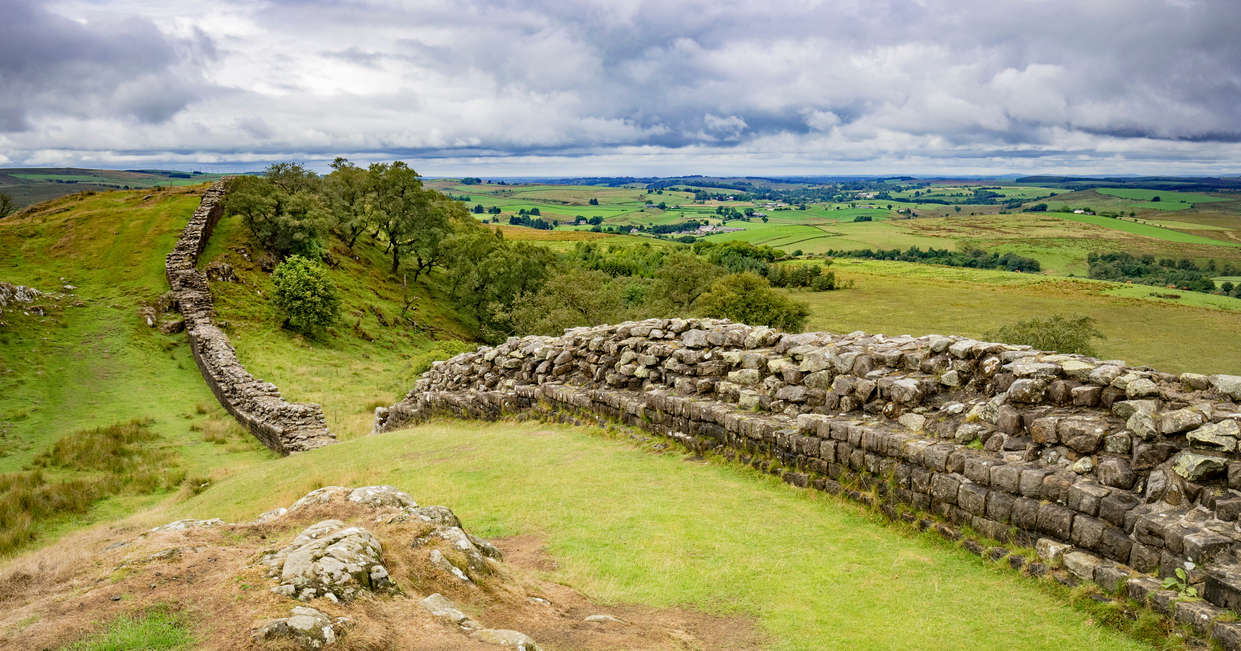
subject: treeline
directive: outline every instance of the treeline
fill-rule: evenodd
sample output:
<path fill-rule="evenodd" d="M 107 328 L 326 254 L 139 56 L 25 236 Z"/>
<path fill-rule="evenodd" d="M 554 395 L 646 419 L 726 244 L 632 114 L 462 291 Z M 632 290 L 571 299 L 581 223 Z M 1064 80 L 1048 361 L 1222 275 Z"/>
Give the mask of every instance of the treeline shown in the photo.
<path fill-rule="evenodd" d="M 1178 260 L 1167 258 L 1158 259 L 1152 255 L 1135 256 L 1127 253 L 1088 254 L 1089 274 L 1090 278 L 1162 286 L 1170 286 L 1191 291 L 1214 292 L 1216 288 L 1213 277 L 1217 272 L 1213 261 L 1209 264 L 1210 268 L 1201 267 L 1192 260 L 1183 258 Z"/>
<path fill-rule="evenodd" d="M 848 257 L 868 259 L 913 262 L 979 269 L 999 269 L 1032 273 L 1041 271 L 1041 265 L 1037 260 L 1011 253 L 988 252 L 980 248 L 968 246 L 959 251 L 932 248 L 924 249 L 915 246 L 908 249 L 875 250 L 867 249 L 836 251 L 831 249 L 826 253 L 830 257 Z"/>
<path fill-rule="evenodd" d="M 800 331 L 810 311 L 806 304 L 775 291 L 773 287 L 805 288 L 820 292 L 839 288 L 835 274 L 817 265 L 788 265 L 776 263 L 784 257 L 781 251 L 744 242 L 714 243 L 699 241 L 688 247 L 655 246 L 649 243 L 631 244 L 605 244 L 581 241 L 556 266 L 542 288 L 518 298 L 509 314 L 516 331 L 526 333 L 557 334 L 567 327 L 651 317 L 708 316 Z"/>
<path fill-rule="evenodd" d="M 493 342 L 514 334 L 557 333 L 568 327 L 654 316 L 668 317 L 694 315 L 723 318 L 799 331 L 809 313 L 806 305 L 776 291 L 772 287 L 803 287 L 821 291 L 837 288 L 835 276 L 818 265 L 788 266 L 777 264 L 784 252 L 743 242 L 717 244 L 698 241 L 693 247 L 580 243 L 573 251 L 559 255 L 546 248 L 506 239 L 501 232 L 479 224 L 463 204 L 423 185 L 420 176 L 403 162 L 383 163 L 361 168 L 340 157 L 324 177 L 293 163 L 272 164 L 264 175 L 230 178 L 225 210 L 240 217 L 258 243 L 281 262 L 274 272 L 280 306 L 286 313 L 286 326 L 317 333 L 331 325 L 340 302 L 321 262 L 336 241 L 344 248 L 376 247 L 388 258 L 387 269 L 403 284 L 436 281 L 483 340 Z M 526 213 L 518 218 L 543 221 Z"/>

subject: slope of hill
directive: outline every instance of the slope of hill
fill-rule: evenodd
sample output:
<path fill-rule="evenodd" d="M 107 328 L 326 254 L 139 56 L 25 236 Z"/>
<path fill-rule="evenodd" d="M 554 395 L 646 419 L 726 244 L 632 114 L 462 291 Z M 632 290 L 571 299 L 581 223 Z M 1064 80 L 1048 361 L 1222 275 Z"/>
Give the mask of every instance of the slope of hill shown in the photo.
<path fill-rule="evenodd" d="M 159 186 L 168 187 L 193 185 L 218 179 L 221 175 L 165 170 L 108 170 L 69 168 L 0 168 L 0 192 L 10 195 L 18 208 L 55 198 L 84 191 L 103 191 L 119 189 L 141 189 Z"/>
<path fill-rule="evenodd" d="M 928 536 L 881 523 L 866 511 L 829 497 L 814 496 L 738 467 L 685 455 L 665 443 L 630 433 L 531 423 L 486 424 L 446 421 L 384 436 L 369 436 L 373 407 L 394 402 L 430 360 L 460 350 L 471 326 L 451 309 L 436 280 L 407 292 L 379 265 L 381 252 L 367 243 L 354 252 L 332 244 L 328 271 L 341 290 L 346 318 L 320 341 L 284 331 L 267 302 L 271 290 L 262 255 L 236 219 L 224 219 L 201 260 L 229 263 L 237 281 L 212 281 L 218 309 L 242 360 L 256 376 L 275 381 L 288 399 L 321 403 L 341 443 L 286 459 L 274 456 L 228 419 L 201 381 L 183 336 L 149 327 L 139 312 L 146 306 L 161 312 L 163 257 L 198 202 L 198 189 L 114 192 L 57 199 L 0 225 L 0 279 L 61 294 L 46 302 L 46 315 L 15 313 L 0 333 L 0 454 L 5 497 L 37 479 L 43 487 L 105 485 L 98 502 L 23 524 L 26 536 L 10 541 L 0 554 L 44 544 L 48 548 L 10 564 L 0 578 L 0 604 L 11 602 L 33 575 L 77 577 L 114 543 L 130 541 L 143 529 L 182 517 L 247 519 L 323 485 L 394 484 L 422 502 L 449 504 L 473 529 L 504 547 L 548 559 L 534 565 L 538 577 L 572 585 L 597 603 L 689 608 L 723 618 L 753 619 L 780 648 L 810 648 L 828 632 L 847 643 L 934 644 L 949 635 L 960 645 L 984 648 L 1001 639 L 1026 646 L 1136 648 L 1140 643 L 1098 623 L 1090 611 L 1069 605 L 1061 588 L 1013 575 Z M 76 633 L 106 628 L 116 613 L 142 614 L 150 604 L 127 570 L 71 592 L 109 605 L 62 621 Z M 212 591 L 210 600 L 175 592 L 165 596 L 192 617 L 179 625 L 204 639 L 216 624 L 208 605 L 251 599 L 249 590 L 271 586 L 221 573 L 199 589 Z M 141 453 L 186 480 L 141 484 L 99 467 L 71 441 L 115 441 L 116 460 Z M 68 617 L 48 611 L 4 618 L 3 635 L 19 635 L 42 617 Z M 402 589 L 422 594 L 419 584 L 397 577 Z M 279 545 L 294 531 L 279 530 Z M 110 589 L 112 579 L 132 588 Z M 156 325 L 176 318 L 162 313 Z"/>

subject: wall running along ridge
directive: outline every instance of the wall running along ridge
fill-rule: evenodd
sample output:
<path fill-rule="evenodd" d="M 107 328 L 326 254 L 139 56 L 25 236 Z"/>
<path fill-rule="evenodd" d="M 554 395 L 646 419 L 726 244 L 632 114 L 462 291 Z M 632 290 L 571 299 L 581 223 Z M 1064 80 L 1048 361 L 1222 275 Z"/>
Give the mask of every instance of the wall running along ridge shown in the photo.
<path fill-rule="evenodd" d="M 1241 452 L 1241 376 L 1160 373 L 1148 368 L 959 337 L 796 334 L 716 320 L 655 320 L 567 330 L 563 336 L 518 338 L 434 364 L 402 402 L 376 412 L 376 432 L 394 430 L 436 414 L 492 419 L 524 411 L 554 409 L 621 420 L 781 475 L 791 484 L 860 495 L 849 486 L 875 488 L 885 504 L 903 503 L 999 541 L 1032 545 L 1061 558 L 1071 573 L 1115 591 L 1122 581 L 1130 594 L 1198 627 L 1232 646 L 1241 642 L 1241 625 L 1213 621 L 1225 608 L 1241 612 Z M 1208 602 L 1181 601 L 1149 574 L 1170 575 L 1179 567 Z"/>
<path fill-rule="evenodd" d="M 241 365 L 226 335 L 213 323 L 214 309 L 206 275 L 196 268 L 198 259 L 223 212 L 224 181 L 213 184 L 204 194 L 202 200 L 173 249 L 166 258 L 166 274 L 176 308 L 183 315 L 193 354 L 204 379 L 223 407 L 268 447 L 282 454 L 287 454 L 317 448 L 335 442 L 335 437 L 327 428 L 323 411 L 319 405 L 291 403 L 284 400 L 275 385 L 255 378 Z"/>

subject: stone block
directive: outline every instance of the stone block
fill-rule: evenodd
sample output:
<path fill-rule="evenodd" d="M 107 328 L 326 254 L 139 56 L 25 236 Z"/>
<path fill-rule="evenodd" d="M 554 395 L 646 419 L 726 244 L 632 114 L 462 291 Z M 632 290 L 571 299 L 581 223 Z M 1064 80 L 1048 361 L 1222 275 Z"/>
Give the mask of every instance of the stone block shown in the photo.
<path fill-rule="evenodd" d="M 1074 517 L 1074 511 L 1054 503 L 1044 503 L 1039 506 L 1037 521 L 1037 529 L 1042 532 L 1059 540 L 1064 541 L 1070 540 L 1072 524 Z"/>
<path fill-rule="evenodd" d="M 1074 575 L 1083 580 L 1089 581 L 1093 581 L 1095 571 L 1101 564 L 1101 560 L 1096 556 L 1087 552 L 1081 551 L 1070 551 L 1063 554 L 1063 561 L 1066 568 Z"/>
<path fill-rule="evenodd" d="M 963 509 L 972 515 L 985 515 L 986 510 L 987 492 L 986 488 L 971 482 L 965 482 L 960 485 L 956 503 Z"/>

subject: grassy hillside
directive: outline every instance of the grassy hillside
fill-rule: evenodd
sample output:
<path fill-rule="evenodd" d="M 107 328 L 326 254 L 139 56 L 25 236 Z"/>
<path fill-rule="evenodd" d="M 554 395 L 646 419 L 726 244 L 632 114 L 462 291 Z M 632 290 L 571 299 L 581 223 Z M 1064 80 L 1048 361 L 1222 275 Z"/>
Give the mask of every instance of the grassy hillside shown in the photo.
<path fill-rule="evenodd" d="M 22 472 L 59 440 L 79 438 L 81 431 L 139 420 L 157 437 L 145 445 L 173 451 L 170 462 L 188 478 L 216 477 L 274 457 L 221 409 L 199 375 L 184 334 L 166 334 L 147 326 L 139 311 L 165 294 L 164 258 L 199 201 L 202 186 L 181 189 L 128 191 L 76 195 L 48 202 L 19 217 L 0 221 L 0 279 L 62 296 L 40 302 L 49 312 L 42 317 L 6 309 L 0 329 L 0 473 L 17 473 L 28 486 L 34 477 Z M 336 250 L 331 277 L 342 288 L 344 319 L 328 338 L 312 342 L 284 330 L 264 297 L 270 294 L 270 278 L 240 254 L 256 250 L 233 219 L 225 219 L 203 258 L 232 260 L 242 283 L 214 283 L 220 314 L 242 359 L 258 377 L 276 382 L 290 399 L 320 402 L 326 409 L 329 427 L 345 438 L 369 432 L 374 405 L 391 403 L 408 389 L 416 366 L 461 350 L 465 330 L 435 289 L 413 288 L 406 320 L 399 317 L 405 298 L 400 284 L 376 269 L 374 247 L 360 247 L 358 261 Z M 34 525 L 34 534 L 50 534 L 129 512 L 168 497 L 167 487 L 145 492 L 120 491 L 84 513 L 67 513 Z M 111 479 L 92 471 L 56 466 L 40 470 L 50 489 L 69 481 L 103 482 Z"/>
<path fill-rule="evenodd" d="M 184 517 L 247 518 L 292 500 L 322 484 L 389 483 L 409 492 L 421 503 L 450 504 L 472 530 L 488 537 L 538 536 L 559 566 L 549 575 L 605 602 L 636 602 L 659 606 L 684 605 L 714 613 L 755 615 L 780 649 L 809 649 L 830 646 L 876 648 L 1141 648 L 1140 644 L 1095 625 L 1084 612 L 1065 605 L 1063 593 L 976 558 L 937 539 L 882 523 L 864 509 L 834 498 L 795 488 L 743 468 L 685 457 L 680 453 L 652 454 L 596 430 L 530 423 L 484 423 L 443 421 L 405 431 L 366 438 L 272 462 L 235 475 L 196 498 L 147 516 L 147 523 Z"/>
<path fill-rule="evenodd" d="M 124 171 L 69 168 L 0 168 L 0 192 L 11 196 L 19 208 L 43 201 L 79 192 L 112 190 L 119 189 L 187 186 L 215 180 L 220 175 L 159 170 Z"/>

